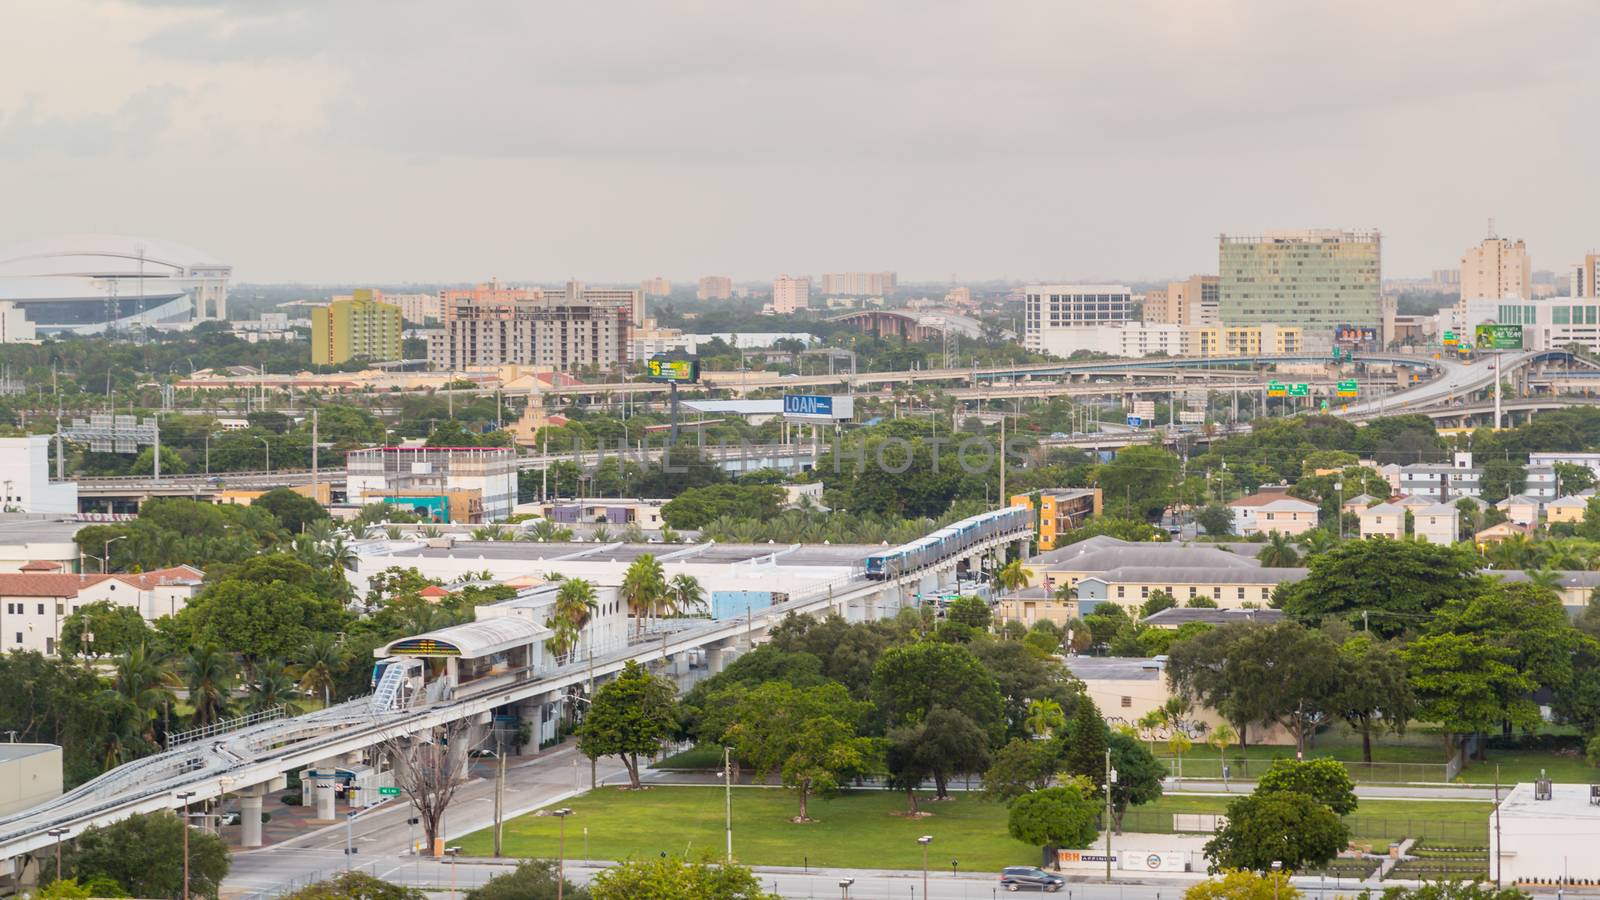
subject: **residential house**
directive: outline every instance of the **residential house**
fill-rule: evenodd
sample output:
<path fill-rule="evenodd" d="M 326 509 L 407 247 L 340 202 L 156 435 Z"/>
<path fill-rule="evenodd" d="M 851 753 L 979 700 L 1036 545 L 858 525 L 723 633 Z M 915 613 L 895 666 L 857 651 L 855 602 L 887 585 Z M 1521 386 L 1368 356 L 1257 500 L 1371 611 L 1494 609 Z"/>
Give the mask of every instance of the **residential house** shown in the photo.
<path fill-rule="evenodd" d="M 1536 465 L 1530 465 L 1525 468 L 1525 480 L 1522 494 L 1547 503 L 1557 497 L 1557 477 L 1553 465 L 1540 466 Z"/>
<path fill-rule="evenodd" d="M 1235 533 L 1243 535 L 1266 534 L 1276 532 L 1292 536 L 1302 534 L 1318 526 L 1318 508 L 1316 504 L 1291 496 L 1282 488 L 1264 488 L 1256 493 L 1232 501 L 1228 504 L 1233 515 Z"/>
<path fill-rule="evenodd" d="M 1341 511 L 1349 513 L 1357 513 L 1382 501 L 1364 492 L 1353 497 L 1347 498 L 1342 502 Z"/>
<path fill-rule="evenodd" d="M 1542 504 L 1538 499 L 1525 495 L 1514 495 L 1500 501 L 1494 505 L 1506 514 L 1508 521 L 1518 525 L 1537 525 L 1540 520 L 1540 515 Z"/>
<path fill-rule="evenodd" d="M 1386 537 L 1397 539 L 1405 537 L 1405 508 L 1396 503 L 1384 502 L 1359 511 L 1360 527 L 1360 534 L 1363 539 L 1374 537 Z"/>
<path fill-rule="evenodd" d="M 1402 493 L 1427 497 L 1436 502 L 1447 502 L 1463 497 L 1478 497 L 1481 493 L 1482 469 L 1472 467 L 1472 453 L 1456 453 L 1449 464 L 1417 464 L 1401 466 L 1399 489 Z"/>
<path fill-rule="evenodd" d="M 1077 600 L 1057 597 L 1054 592 L 1040 585 L 1025 588 L 1001 596 L 996 611 L 997 618 L 1001 621 L 1018 621 L 1031 628 L 1036 621 L 1048 621 L 1058 626 L 1064 626 L 1072 620 L 1079 617 Z"/>
<path fill-rule="evenodd" d="M 1506 521 L 1485 528 L 1475 533 L 1474 539 L 1480 550 L 1491 544 L 1497 543 L 1515 535 L 1530 537 L 1535 529 L 1532 525 L 1524 525 Z"/>
<path fill-rule="evenodd" d="M 1551 501 L 1545 504 L 1546 521 L 1550 524 L 1563 523 L 1580 523 L 1584 520 L 1589 498 L 1575 495 L 1568 495 Z"/>
<path fill-rule="evenodd" d="M 1460 519 L 1460 511 L 1452 503 L 1440 503 L 1422 509 L 1413 513 L 1413 535 L 1417 540 L 1434 544 L 1448 545 L 1453 544 L 1459 539 Z"/>

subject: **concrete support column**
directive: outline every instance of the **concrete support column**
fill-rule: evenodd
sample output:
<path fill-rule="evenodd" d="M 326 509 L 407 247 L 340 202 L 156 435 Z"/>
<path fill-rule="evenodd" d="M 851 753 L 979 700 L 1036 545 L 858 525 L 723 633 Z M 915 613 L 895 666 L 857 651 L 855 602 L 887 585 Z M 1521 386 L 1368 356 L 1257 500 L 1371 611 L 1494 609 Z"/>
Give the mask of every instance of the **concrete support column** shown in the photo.
<path fill-rule="evenodd" d="M 715 675 L 723 671 L 726 663 L 726 649 L 715 645 L 708 645 L 705 649 L 708 675 Z"/>
<path fill-rule="evenodd" d="M 331 762 L 327 764 L 319 764 L 317 768 L 316 787 L 316 816 L 318 820 L 330 821 L 336 819 L 334 766 Z"/>
<path fill-rule="evenodd" d="M 262 821 L 263 805 L 263 793 L 258 787 L 240 795 L 241 848 L 254 848 L 261 847 L 263 843 L 263 825 Z"/>

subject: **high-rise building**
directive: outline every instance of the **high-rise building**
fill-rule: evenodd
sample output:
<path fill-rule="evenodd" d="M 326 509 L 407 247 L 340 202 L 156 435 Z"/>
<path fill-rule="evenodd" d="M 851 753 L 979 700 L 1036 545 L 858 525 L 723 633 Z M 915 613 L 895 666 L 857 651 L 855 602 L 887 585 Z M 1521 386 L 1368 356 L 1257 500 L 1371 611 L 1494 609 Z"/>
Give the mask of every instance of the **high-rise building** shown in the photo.
<path fill-rule="evenodd" d="M 1378 325 L 1381 288 L 1381 243 L 1379 231 L 1323 230 L 1272 231 L 1258 236 L 1222 235 L 1219 240 L 1219 321 L 1226 324 L 1290 323 L 1310 331 L 1329 331 L 1340 325 Z"/>
<path fill-rule="evenodd" d="M 1049 352 L 1065 356 L 1071 352 L 1060 352 L 1070 341 L 1063 342 L 1063 336 L 1101 325 L 1119 324 L 1129 321 L 1132 307 L 1132 291 L 1124 285 L 1028 285 L 1025 291 L 1024 308 L 1024 347 L 1035 352 Z"/>
<path fill-rule="evenodd" d="M 312 310 L 311 321 L 312 364 L 336 365 L 352 359 L 395 360 L 402 357 L 402 315 L 399 307 L 385 302 L 380 291 L 359 288 L 348 298 L 335 299 L 329 306 Z"/>
<path fill-rule="evenodd" d="M 637 290 L 592 288 L 570 281 L 563 292 L 546 292 L 536 288 L 508 288 L 494 281 L 468 290 L 443 291 L 443 327 L 429 336 L 429 361 L 434 369 L 456 370 L 476 366 L 519 364 L 549 366 L 563 372 L 579 368 L 616 369 L 627 367 L 636 323 L 643 321 L 643 292 Z"/>
<path fill-rule="evenodd" d="M 663 297 L 670 296 L 673 287 L 670 279 L 658 276 L 644 280 L 641 284 L 641 291 L 646 297 L 654 296 Z"/>
<path fill-rule="evenodd" d="M 847 272 L 824 274 L 822 280 L 822 292 L 828 295 L 870 296 L 882 296 L 894 293 L 897 285 L 897 277 L 895 272 Z"/>
<path fill-rule="evenodd" d="M 789 314 L 808 308 L 811 279 L 807 276 L 792 276 L 785 274 L 779 276 L 773 283 L 773 298 L 772 303 L 774 314 Z"/>
<path fill-rule="evenodd" d="M 384 295 L 384 301 L 398 306 L 404 321 L 421 325 L 431 319 L 437 320 L 442 318 L 442 303 L 439 294 L 412 293 L 408 294 Z"/>
<path fill-rule="evenodd" d="M 701 300 L 727 300 L 732 297 L 733 289 L 731 278 L 726 276 L 704 276 L 699 279 L 697 294 L 697 298 Z"/>
<path fill-rule="evenodd" d="M 1584 258 L 1583 262 L 1575 266 L 1571 272 L 1569 284 L 1569 297 L 1595 297 L 1600 296 L 1600 290 L 1597 290 L 1597 279 L 1600 279 L 1600 253 L 1587 253 Z"/>
<path fill-rule="evenodd" d="M 1170 282 L 1166 288 L 1149 291 L 1145 296 L 1142 320 L 1150 324 L 1199 325 L 1216 325 L 1220 286 L 1218 276 L 1196 275 L 1182 282 Z"/>
<path fill-rule="evenodd" d="M 1496 300 L 1509 297 L 1528 298 L 1532 296 L 1532 272 L 1530 259 L 1524 241 L 1490 236 L 1464 254 L 1460 269 L 1459 296 L 1462 301 L 1485 299 Z"/>

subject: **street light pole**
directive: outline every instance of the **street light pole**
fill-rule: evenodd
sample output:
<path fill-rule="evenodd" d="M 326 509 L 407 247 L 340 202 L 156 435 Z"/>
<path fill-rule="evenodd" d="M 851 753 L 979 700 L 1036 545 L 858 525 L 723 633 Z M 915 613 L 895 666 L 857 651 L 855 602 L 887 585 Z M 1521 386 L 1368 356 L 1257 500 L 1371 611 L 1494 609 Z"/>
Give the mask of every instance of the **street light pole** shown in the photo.
<path fill-rule="evenodd" d="M 183 802 L 183 814 L 181 818 L 183 855 L 182 882 L 182 900 L 189 900 L 190 896 L 189 828 L 188 811 L 190 799 L 195 796 L 195 792 L 189 791 L 174 795 Z"/>
<path fill-rule="evenodd" d="M 55 853 L 56 859 L 56 881 L 62 880 L 62 837 L 68 833 L 68 828 L 54 828 L 48 830 L 47 833 L 56 839 Z"/>
<path fill-rule="evenodd" d="M 929 845 L 934 838 L 930 835 L 925 835 L 918 838 L 918 843 L 922 846 L 923 852 L 923 896 L 924 900 L 928 897 L 928 849 Z"/>
<path fill-rule="evenodd" d="M 503 805 L 506 767 L 505 758 L 505 748 L 501 746 L 497 755 L 497 773 L 494 800 L 494 818 L 495 822 L 493 846 L 494 856 L 498 858 L 502 855 L 503 843 Z"/>
<path fill-rule="evenodd" d="M 1106 753 L 1106 809 L 1104 825 L 1105 835 L 1105 852 L 1106 878 L 1108 884 L 1112 879 L 1112 858 L 1111 841 L 1112 819 L 1112 787 L 1117 778 L 1117 772 L 1111 765 L 1111 753 L 1108 746 Z"/>
<path fill-rule="evenodd" d="M 726 862 L 731 865 L 733 861 L 732 851 L 733 847 L 731 820 L 731 747 L 724 746 L 725 810 L 726 850 Z"/>
<path fill-rule="evenodd" d="M 560 837 L 558 861 L 557 896 L 557 900 L 563 900 L 564 894 L 564 858 L 565 836 L 565 818 L 571 814 L 573 810 L 563 807 L 552 812 L 560 819 Z"/>
<path fill-rule="evenodd" d="M 103 551 L 104 555 L 101 561 L 103 573 L 109 571 L 109 548 L 112 543 L 126 539 L 129 535 L 120 535 L 112 538 L 105 541 Z"/>

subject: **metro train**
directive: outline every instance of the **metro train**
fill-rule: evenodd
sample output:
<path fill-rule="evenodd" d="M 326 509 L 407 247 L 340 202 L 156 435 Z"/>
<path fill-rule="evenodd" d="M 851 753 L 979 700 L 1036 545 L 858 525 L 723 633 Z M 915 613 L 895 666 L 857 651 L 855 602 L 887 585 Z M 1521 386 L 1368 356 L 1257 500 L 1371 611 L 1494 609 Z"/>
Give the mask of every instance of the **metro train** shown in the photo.
<path fill-rule="evenodd" d="M 1030 528 L 1033 521 L 1033 511 L 1026 507 L 1015 507 L 980 514 L 951 524 L 915 541 L 868 556 L 865 560 L 866 578 L 878 580 L 898 577 L 963 553 L 974 545 L 999 534 Z"/>

